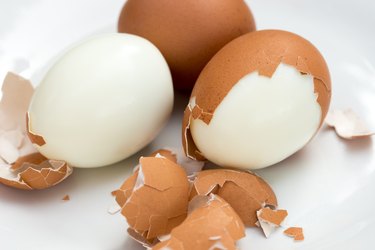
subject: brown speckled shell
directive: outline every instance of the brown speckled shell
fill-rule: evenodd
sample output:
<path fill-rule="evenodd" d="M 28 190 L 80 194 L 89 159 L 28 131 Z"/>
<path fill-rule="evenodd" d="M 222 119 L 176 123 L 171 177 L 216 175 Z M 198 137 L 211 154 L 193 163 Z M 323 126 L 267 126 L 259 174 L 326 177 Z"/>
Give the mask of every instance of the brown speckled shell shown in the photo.
<path fill-rule="evenodd" d="M 171 69 L 174 84 L 177 89 L 190 91 L 193 87 L 195 82 L 201 71 L 211 58 L 226 44 L 235 38 L 240 36 L 248 32 L 255 30 L 255 23 L 252 15 L 246 3 L 242 0 L 185 0 L 181 1 L 171 0 L 128 0 L 121 12 L 118 25 L 119 32 L 124 32 L 141 36 L 149 40 L 158 47 L 166 59 Z"/>
<path fill-rule="evenodd" d="M 317 49 L 307 40 L 295 34 L 286 31 L 276 30 L 263 30 L 250 33 L 242 36 L 234 40 L 222 48 L 211 60 L 206 66 L 200 75 L 194 88 L 191 96 L 196 98 L 196 107 L 191 111 L 188 106 L 184 114 L 182 134 L 184 150 L 189 157 L 201 160 L 204 159 L 197 149 L 192 140 L 189 129 L 190 118 L 199 119 L 209 124 L 216 109 L 234 85 L 246 75 L 256 71 L 261 75 L 271 77 L 280 63 L 287 64 L 293 66 L 303 74 L 311 74 L 314 78 L 314 86 L 322 112 L 321 125 L 328 111 L 331 97 L 331 83 L 329 71 L 326 63 L 323 57 Z"/>

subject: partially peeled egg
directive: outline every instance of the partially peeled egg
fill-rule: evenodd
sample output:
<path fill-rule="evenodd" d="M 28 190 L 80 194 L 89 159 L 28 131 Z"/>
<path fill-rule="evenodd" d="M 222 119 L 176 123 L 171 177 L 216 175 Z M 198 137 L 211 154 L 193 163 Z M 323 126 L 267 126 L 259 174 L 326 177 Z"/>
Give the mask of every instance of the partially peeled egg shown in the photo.
<path fill-rule="evenodd" d="M 318 131 L 327 113 L 331 95 L 331 82 L 327 65 L 322 55 L 309 41 L 293 33 L 277 30 L 265 30 L 250 33 L 235 39 L 218 52 L 206 66 L 199 77 L 193 90 L 190 101 L 185 111 L 183 125 L 183 142 L 185 151 L 190 158 L 201 160 L 207 159 L 221 166 L 248 169 L 255 169 L 267 167 L 283 160 L 299 150 L 307 144 Z"/>

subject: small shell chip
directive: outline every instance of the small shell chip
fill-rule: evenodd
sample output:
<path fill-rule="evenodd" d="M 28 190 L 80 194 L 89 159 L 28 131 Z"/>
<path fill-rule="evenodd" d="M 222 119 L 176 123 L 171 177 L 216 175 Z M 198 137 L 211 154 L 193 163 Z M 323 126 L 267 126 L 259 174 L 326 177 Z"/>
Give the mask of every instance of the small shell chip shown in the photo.
<path fill-rule="evenodd" d="M 257 216 L 259 223 L 259 224 L 263 231 L 266 237 L 268 238 L 273 231 L 277 228 L 281 226 L 281 225 L 289 213 L 285 210 L 273 210 L 268 207 L 266 207 L 257 211 Z"/>
<path fill-rule="evenodd" d="M 284 234 L 290 237 L 294 238 L 295 241 L 303 241 L 304 239 L 303 229 L 300 227 L 291 227 L 287 229 L 284 232 Z"/>

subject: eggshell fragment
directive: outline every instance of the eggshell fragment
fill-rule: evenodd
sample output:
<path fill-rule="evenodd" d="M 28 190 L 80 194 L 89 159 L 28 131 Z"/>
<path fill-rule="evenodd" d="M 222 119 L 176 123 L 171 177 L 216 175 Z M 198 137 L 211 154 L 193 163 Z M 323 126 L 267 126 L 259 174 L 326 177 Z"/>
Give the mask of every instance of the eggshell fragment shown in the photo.
<path fill-rule="evenodd" d="M 187 157 L 184 153 L 182 149 L 170 148 L 163 148 L 165 149 L 160 149 L 152 153 L 150 156 L 155 156 L 159 155 L 164 157 L 178 164 L 183 167 L 185 171 L 189 178 L 192 178 L 194 174 L 201 171 L 205 164 L 204 162 L 191 159 Z"/>
<path fill-rule="evenodd" d="M 116 200 L 121 207 L 121 212 L 125 217 L 130 227 L 137 233 L 149 241 L 161 235 L 169 233 L 171 229 L 180 224 L 185 218 L 187 213 L 189 189 L 189 183 L 185 171 L 177 164 L 163 157 L 142 157 L 140 160 L 139 168 L 127 179 L 116 193 Z"/>
<path fill-rule="evenodd" d="M 17 75 L 12 73 L 8 73 L 2 86 L 3 96 L 0 103 L 0 183 L 16 188 L 28 190 L 35 189 L 44 189 L 56 185 L 65 179 L 72 173 L 73 169 L 63 161 L 53 160 L 49 160 L 37 152 L 27 135 L 27 129 L 26 114 L 31 97 L 33 93 L 33 88 L 30 82 Z"/>
<path fill-rule="evenodd" d="M 41 135 L 36 134 L 33 132 L 32 131 L 30 127 L 30 119 L 28 111 L 26 115 L 27 134 L 29 138 L 32 143 L 38 145 L 38 146 L 42 146 L 46 143 L 44 139 Z"/>
<path fill-rule="evenodd" d="M 304 239 L 303 229 L 300 227 L 291 227 L 287 229 L 284 232 L 284 234 L 290 237 L 294 238 L 295 241 L 303 241 Z"/>
<path fill-rule="evenodd" d="M 328 126 L 334 128 L 337 135 L 342 138 L 350 140 L 353 139 L 365 138 L 370 136 L 375 135 L 375 130 L 370 130 L 364 122 L 354 111 L 350 109 L 344 110 L 333 110 L 329 112 L 327 116 L 325 121 Z"/>
<path fill-rule="evenodd" d="M 173 229 L 168 240 L 163 241 L 151 249 L 155 250 L 160 249 L 183 250 L 188 250 L 193 249 L 197 250 L 218 249 L 228 249 L 226 250 L 236 249 L 236 241 L 245 236 L 245 228 L 240 218 L 227 202 L 218 196 L 212 194 L 207 197 L 204 197 L 205 203 L 200 196 L 195 197 L 199 200 L 199 205 L 191 212 L 182 224 Z M 195 199 L 190 202 L 194 203 Z"/>
<path fill-rule="evenodd" d="M 177 163 L 177 156 L 175 152 L 171 150 L 165 149 L 159 149 L 150 154 L 150 157 L 155 157 L 160 156 L 165 158 L 173 162 Z"/>
<path fill-rule="evenodd" d="M 242 220 L 245 225 L 253 227 L 256 226 L 256 222 L 258 221 L 256 212 L 266 206 L 277 206 L 277 199 L 271 187 L 262 179 L 251 172 L 223 169 L 217 169 L 215 170 L 205 170 L 198 173 L 196 178 L 193 183 L 193 187 L 190 196 L 191 198 L 197 195 L 203 195 L 216 194 L 226 200 L 236 212 Z"/>
<path fill-rule="evenodd" d="M 249 33 L 238 38 L 229 43 L 218 52 L 205 67 L 199 77 L 193 90 L 190 101 L 185 110 L 182 133 L 184 149 L 188 157 L 199 160 L 207 159 L 221 166 L 252 169 L 267 167 L 286 158 L 300 149 L 310 141 L 321 125 L 328 110 L 331 94 L 331 82 L 327 65 L 321 54 L 311 43 L 299 36 L 285 31 L 275 30 L 263 30 Z M 271 150 L 275 151 L 270 155 Z"/>
<path fill-rule="evenodd" d="M 266 207 L 257 211 L 257 216 L 259 223 L 259 224 L 263 231 L 266 237 L 268 238 L 273 231 L 277 228 L 281 226 L 281 225 L 289 213 L 285 210 L 273 210 L 268 207 Z"/>
<path fill-rule="evenodd" d="M 241 35 L 255 30 L 255 23 L 251 12 L 244 0 L 186 0 L 182 1 L 160 0 L 128 0 L 122 10 L 119 18 L 118 27 L 119 32 L 123 32 L 138 35 L 144 37 L 152 42 L 159 48 L 169 64 L 172 73 L 174 86 L 180 90 L 191 91 L 198 76 L 209 60 L 226 44 L 235 38 Z"/>
<path fill-rule="evenodd" d="M 72 169 L 65 161 L 49 160 L 38 153 L 34 153 L 21 157 L 12 165 L 8 169 L 7 166 L 0 166 L 0 182 L 6 185 L 17 188 L 22 189 L 28 190 L 35 189 L 45 189 L 56 185 L 68 177 L 72 173 Z"/>
<path fill-rule="evenodd" d="M 2 86 L 2 90 L 3 94 L 0 105 L 0 122 L 1 129 L 6 131 L 13 130 L 19 126 L 22 132 L 26 130 L 25 115 L 32 97 L 34 90 L 30 82 L 20 76 L 10 72 L 9 71 L 5 78 Z"/>
<path fill-rule="evenodd" d="M 33 88 L 30 82 L 23 78 L 13 73 L 9 72 L 5 78 L 2 87 L 3 95 L 0 104 L 0 157 L 7 164 L 12 164 L 20 157 L 32 153 L 36 151 L 26 136 L 26 126 L 25 117 L 29 102 L 33 93 Z"/>
<path fill-rule="evenodd" d="M 64 201 L 70 201 L 70 196 L 69 195 L 65 195 L 62 199 Z"/>

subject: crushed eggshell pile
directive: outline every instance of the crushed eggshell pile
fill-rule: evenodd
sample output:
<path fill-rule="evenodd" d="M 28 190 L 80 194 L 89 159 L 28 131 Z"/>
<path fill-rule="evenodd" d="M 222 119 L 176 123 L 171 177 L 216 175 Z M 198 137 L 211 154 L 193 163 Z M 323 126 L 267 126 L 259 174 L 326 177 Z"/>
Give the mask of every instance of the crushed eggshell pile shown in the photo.
<path fill-rule="evenodd" d="M 118 190 L 111 192 L 116 198 L 118 205 L 108 211 L 111 215 L 119 211 L 126 219 L 129 225 L 128 232 L 129 236 L 147 248 L 183 250 L 188 249 L 208 249 L 215 248 L 236 249 L 236 241 L 244 236 L 244 225 L 251 227 L 259 226 L 267 237 L 276 229 L 281 226 L 288 213 L 284 210 L 277 210 L 277 198 L 271 187 L 260 177 L 248 171 L 229 169 L 220 169 L 202 170 L 202 162 L 187 160 L 179 155 L 177 149 L 159 149 L 147 157 L 141 157 L 140 162 L 133 173 L 122 185 Z M 186 166 L 193 164 L 195 172 L 186 171 Z"/>
<path fill-rule="evenodd" d="M 245 235 L 245 228 L 240 218 L 228 203 L 223 199 L 218 196 L 212 194 L 208 196 L 204 196 L 205 202 L 202 202 L 201 197 L 198 196 L 199 204 L 188 216 L 182 224 L 174 228 L 167 240 L 161 242 L 152 248 L 154 250 L 163 249 L 184 250 L 197 249 L 195 250 L 218 249 L 225 249 L 232 250 L 236 249 L 236 241 L 244 237 Z M 194 199 L 190 202 L 194 203 Z"/>
<path fill-rule="evenodd" d="M 63 161 L 48 159 L 40 154 L 33 145 L 32 140 L 38 143 L 43 143 L 43 139 L 36 135 L 29 133 L 27 123 L 27 110 L 34 90 L 30 82 L 23 78 L 13 73 L 9 72 L 4 81 L 2 88 L 3 95 L 0 104 L 0 183 L 4 184 L 11 187 L 27 190 L 49 188 L 61 182 L 73 173 L 73 168 Z"/>
<path fill-rule="evenodd" d="M 328 126 L 334 128 L 337 135 L 342 138 L 350 140 L 351 139 L 365 138 L 370 136 L 375 135 L 375 129 L 371 130 L 357 114 L 351 109 L 341 110 L 333 110 L 328 113 L 325 121 Z"/>

